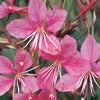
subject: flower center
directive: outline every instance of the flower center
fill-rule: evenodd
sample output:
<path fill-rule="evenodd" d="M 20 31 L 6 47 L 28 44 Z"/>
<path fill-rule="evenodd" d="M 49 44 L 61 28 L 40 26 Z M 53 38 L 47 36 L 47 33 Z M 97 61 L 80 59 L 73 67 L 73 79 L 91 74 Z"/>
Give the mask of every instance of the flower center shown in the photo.
<path fill-rule="evenodd" d="M 12 11 L 13 7 L 14 6 L 9 6 L 9 10 L 10 8 Z"/>
<path fill-rule="evenodd" d="M 91 73 L 91 71 L 88 71 L 86 74 L 88 77 Z"/>
<path fill-rule="evenodd" d="M 22 74 L 20 73 L 19 72 L 16 76 L 17 79 L 19 79 L 19 77 L 22 77 Z"/>
<path fill-rule="evenodd" d="M 56 59 L 55 63 L 57 66 L 62 64 L 61 63 L 61 62 L 57 60 Z"/>
<path fill-rule="evenodd" d="M 43 27 L 38 27 L 38 31 L 39 33 L 43 33 L 44 31 Z"/>

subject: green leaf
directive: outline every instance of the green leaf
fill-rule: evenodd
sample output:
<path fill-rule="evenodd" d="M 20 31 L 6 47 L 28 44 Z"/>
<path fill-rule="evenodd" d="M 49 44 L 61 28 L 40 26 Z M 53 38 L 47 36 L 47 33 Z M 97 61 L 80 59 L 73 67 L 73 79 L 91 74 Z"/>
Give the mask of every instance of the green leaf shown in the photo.
<path fill-rule="evenodd" d="M 3 55 L 9 58 L 10 58 L 13 62 L 15 57 L 16 51 L 17 50 L 12 49 L 3 49 Z"/>
<path fill-rule="evenodd" d="M 4 94 L 4 95 L 0 97 L 0 100 L 11 100 L 8 95 L 8 93 Z"/>

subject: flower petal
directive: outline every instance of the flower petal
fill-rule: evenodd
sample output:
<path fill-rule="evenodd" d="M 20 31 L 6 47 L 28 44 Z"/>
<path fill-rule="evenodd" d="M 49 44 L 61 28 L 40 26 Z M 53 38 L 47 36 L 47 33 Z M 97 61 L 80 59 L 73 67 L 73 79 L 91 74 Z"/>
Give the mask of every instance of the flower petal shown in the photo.
<path fill-rule="evenodd" d="M 32 59 L 30 55 L 27 51 L 23 50 L 18 50 L 15 57 L 15 62 L 17 70 L 17 72 L 22 72 L 30 67 L 31 67 L 32 63 Z"/>
<path fill-rule="evenodd" d="M 0 56 L 0 72 L 1 74 L 5 74 L 14 73 L 15 74 L 16 73 L 14 69 L 13 62 L 8 58 L 4 56 Z"/>
<path fill-rule="evenodd" d="M 10 13 L 10 10 L 7 3 L 6 2 L 2 2 L 2 4 L 0 6 L 0 18 L 2 18 L 6 16 Z"/>
<path fill-rule="evenodd" d="M 71 76 L 68 74 L 66 74 L 62 76 L 63 82 L 62 84 L 61 78 L 58 82 L 57 81 L 56 88 L 57 90 L 65 92 L 68 91 L 74 91 L 80 87 L 81 86 L 76 86 L 77 81 L 79 80 L 80 76 Z"/>
<path fill-rule="evenodd" d="M 93 66 L 93 70 L 92 71 L 100 77 L 100 61 L 97 63 L 98 64 Z"/>
<path fill-rule="evenodd" d="M 62 26 L 65 20 L 67 13 L 65 10 L 56 9 L 52 11 L 50 10 L 48 11 L 45 21 L 45 26 L 46 30 L 51 31 L 49 32 L 54 32 L 54 33 L 58 31 L 58 29 L 59 31 Z"/>
<path fill-rule="evenodd" d="M 11 35 L 17 38 L 26 38 L 27 37 L 34 32 L 35 28 L 33 23 L 33 27 L 31 23 L 28 23 L 30 22 L 26 20 L 28 19 L 17 19 L 13 21 L 8 24 L 6 28 L 7 30 L 10 34 Z"/>
<path fill-rule="evenodd" d="M 45 59 L 45 60 L 49 60 L 56 61 L 59 56 L 57 55 L 59 54 L 53 55 L 52 55 L 42 51 L 41 53 L 41 57 Z"/>
<path fill-rule="evenodd" d="M 29 15 L 30 19 L 31 19 L 36 23 L 39 25 L 40 23 L 41 25 L 41 23 L 45 18 L 46 17 L 47 9 L 45 3 L 41 0 L 30 0 L 29 5 Z"/>
<path fill-rule="evenodd" d="M 13 100 L 37 100 L 37 97 L 34 93 L 32 97 L 31 94 L 29 93 L 20 93 L 18 94 L 14 94 Z M 33 99 L 28 99 L 30 98 L 33 97 L 31 98 Z"/>
<path fill-rule="evenodd" d="M 50 95 L 51 94 L 50 89 L 44 89 L 39 93 L 38 100 L 57 100 L 56 92 L 53 93 L 54 97 L 51 98 Z"/>
<path fill-rule="evenodd" d="M 66 35 L 61 41 L 60 43 L 61 47 L 61 59 L 68 59 L 74 55 L 77 51 L 77 45 L 76 40 L 72 37 L 71 37 L 68 35 Z"/>
<path fill-rule="evenodd" d="M 33 76 L 28 76 L 21 79 L 23 80 L 23 81 L 29 90 L 31 90 L 33 93 L 39 90 L 38 86 L 37 85 L 37 79 Z M 22 83 L 21 86 L 21 88 L 24 93 L 28 93 L 28 92 L 25 87 L 25 85 L 24 87 Z"/>
<path fill-rule="evenodd" d="M 37 83 L 39 88 L 41 89 L 51 86 L 53 80 L 53 76 L 54 74 L 55 68 L 49 67 L 42 67 L 44 68 L 40 69 L 39 74 L 38 72 Z"/>
<path fill-rule="evenodd" d="M 7 0 L 10 2 L 11 6 L 13 6 L 13 4 L 14 0 Z"/>
<path fill-rule="evenodd" d="M 89 35 L 88 35 L 86 39 L 83 43 L 81 49 L 81 54 L 84 59 L 88 60 L 91 64 L 91 66 L 94 62 L 95 64 L 95 62 L 100 56 L 100 51 L 99 53 L 100 49 L 100 44 L 96 43 L 96 41 L 93 36 Z"/>
<path fill-rule="evenodd" d="M 76 75 L 80 75 L 84 73 L 89 71 L 90 69 L 91 71 L 91 67 L 90 63 L 85 60 L 81 58 L 80 53 L 77 52 L 74 56 L 68 59 L 67 60 L 66 62 L 62 63 L 62 64 L 66 70 L 69 74 L 75 76 Z"/>
<path fill-rule="evenodd" d="M 60 52 L 61 51 L 60 44 L 59 40 L 54 35 L 48 35 L 48 36 L 51 39 L 51 41 L 48 38 L 46 38 L 47 43 L 48 47 L 45 45 L 45 41 L 43 37 L 42 43 L 41 44 L 42 46 L 41 46 L 41 55 L 45 59 L 53 60 L 52 58 L 56 57 Z M 51 42 L 51 41 L 53 41 Z M 52 43 L 52 42 L 54 42 Z M 54 44 L 53 44 L 54 43 Z"/>
<path fill-rule="evenodd" d="M 14 80 L 14 78 L 10 78 L 3 75 L 0 75 L 0 96 L 3 95 L 8 91 L 9 91 L 9 90 L 13 84 Z"/>

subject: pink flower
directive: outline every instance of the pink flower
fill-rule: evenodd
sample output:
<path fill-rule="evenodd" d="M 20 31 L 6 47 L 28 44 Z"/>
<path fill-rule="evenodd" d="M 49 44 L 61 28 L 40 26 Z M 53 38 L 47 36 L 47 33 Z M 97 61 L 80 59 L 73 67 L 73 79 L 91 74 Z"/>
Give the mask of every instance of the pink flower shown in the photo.
<path fill-rule="evenodd" d="M 26 39 L 22 41 L 18 43 L 18 44 L 23 42 L 27 40 L 28 38 L 29 40 L 25 46 L 22 48 L 24 48 L 33 40 L 34 40 L 31 45 L 30 48 L 30 50 L 32 54 L 33 56 L 36 49 L 37 51 L 38 49 L 39 53 L 38 55 L 40 56 L 41 52 L 53 55 L 58 54 L 60 50 L 59 42 L 57 38 L 53 35 L 49 34 L 51 32 L 57 32 L 62 26 L 65 20 L 65 18 L 67 14 L 68 13 L 64 10 L 59 9 L 51 10 L 49 8 L 48 12 L 45 4 L 42 0 L 30 0 L 29 5 L 29 16 L 28 16 L 24 19 L 18 19 L 13 21 L 7 25 L 7 29 L 9 33 L 13 36 L 17 38 L 24 38 Z"/>
<path fill-rule="evenodd" d="M 4 56 L 0 56 L 0 75 L 1 73 L 0 78 L 0 96 L 7 92 L 11 87 L 13 84 L 13 96 L 14 94 L 15 88 L 15 84 L 17 84 L 18 93 L 20 92 L 18 80 L 21 82 L 22 91 L 26 93 L 29 92 L 34 93 L 32 92 L 36 92 L 39 88 L 38 89 L 36 82 L 36 78 L 32 75 L 34 74 L 30 74 L 26 73 L 34 69 L 35 68 L 39 67 L 37 66 L 35 67 L 26 71 L 25 70 L 29 68 L 29 66 L 30 68 L 32 64 L 32 60 L 30 54 L 24 50 L 20 50 L 18 51 L 17 51 L 14 62 L 15 62 L 15 68 L 14 70 L 13 62 L 11 60 Z M 14 77 L 7 77 L 7 75 L 11 75 L 12 73 Z"/>
<path fill-rule="evenodd" d="M 13 99 L 14 100 L 38 100 L 36 95 L 34 94 L 31 95 L 30 93 L 20 93 L 18 94 L 14 94 Z"/>
<path fill-rule="evenodd" d="M 2 18 L 6 16 L 11 12 L 21 12 L 23 10 L 27 9 L 29 7 L 17 7 L 13 5 L 13 0 L 7 0 L 10 2 L 11 6 L 7 6 L 9 5 L 5 2 L 2 2 L 1 6 L 0 4 L 0 18 Z"/>
<path fill-rule="evenodd" d="M 85 91 L 86 92 L 85 97 L 86 97 L 88 90 L 88 78 L 90 81 L 90 90 L 93 97 L 95 93 L 93 83 L 93 80 L 95 84 L 100 88 L 100 87 L 97 82 L 95 78 L 99 79 L 100 75 L 100 51 L 99 53 L 100 49 L 100 44 L 96 43 L 95 39 L 90 35 L 88 35 L 88 36 L 84 42 L 83 43 L 81 49 L 81 56 L 79 56 L 77 61 L 74 61 L 74 66 L 72 66 L 72 65 L 69 60 L 68 68 L 67 66 L 66 69 L 67 67 L 67 71 L 69 74 L 70 75 L 66 74 L 64 75 L 63 78 L 64 83 L 67 88 L 66 89 L 62 86 L 61 81 L 62 80 L 59 80 L 56 86 L 56 87 L 59 91 L 62 87 L 64 89 L 61 91 L 75 91 L 82 86 L 81 95 L 83 92 L 83 95 Z"/>
<path fill-rule="evenodd" d="M 41 55 L 43 58 L 48 59 L 54 61 L 54 63 L 48 67 L 43 67 L 39 72 L 37 79 L 37 83 L 40 89 L 45 89 L 43 88 L 51 87 L 51 90 L 55 89 L 53 88 L 55 88 L 58 76 L 59 74 L 61 81 L 62 79 L 62 83 L 64 86 L 63 82 L 62 75 L 61 71 L 62 73 L 62 66 L 61 68 L 62 64 L 66 70 L 66 61 L 71 58 L 77 53 L 77 49 L 76 40 L 73 38 L 67 35 L 61 40 L 60 44 L 61 46 L 61 52 L 57 55 L 53 56 L 49 55 Z M 52 94 L 53 96 L 52 92 L 54 91 L 51 91 L 51 92 L 50 96 Z"/>

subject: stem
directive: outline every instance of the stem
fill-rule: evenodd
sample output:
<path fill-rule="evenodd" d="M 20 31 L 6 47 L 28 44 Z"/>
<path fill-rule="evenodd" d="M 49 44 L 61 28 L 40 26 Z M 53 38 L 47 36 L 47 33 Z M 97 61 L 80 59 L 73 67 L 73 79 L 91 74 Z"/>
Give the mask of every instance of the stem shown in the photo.
<path fill-rule="evenodd" d="M 60 2 L 60 8 L 62 8 L 62 0 L 58 1 Z"/>
<path fill-rule="evenodd" d="M 80 15 L 77 15 L 73 21 L 71 22 L 73 22 L 78 19 L 81 15 L 85 13 L 91 8 L 93 7 L 91 6 L 93 6 L 99 1 L 97 0 L 93 0 L 91 3 L 84 8 L 82 10 L 79 14 Z"/>
<path fill-rule="evenodd" d="M 77 41 L 81 39 L 87 32 L 87 31 L 84 33 L 76 39 Z"/>
<path fill-rule="evenodd" d="M 47 3 L 51 9 L 52 11 L 53 9 L 51 5 L 49 0 L 47 0 Z"/>
<path fill-rule="evenodd" d="M 67 0 L 64 0 L 62 8 L 64 9 L 66 1 Z"/>
<path fill-rule="evenodd" d="M 92 35 L 94 38 L 94 24 L 92 24 Z"/>
<path fill-rule="evenodd" d="M 93 18 L 92 29 L 92 35 L 94 38 L 94 26 L 96 19 L 95 10 L 93 10 Z"/>

